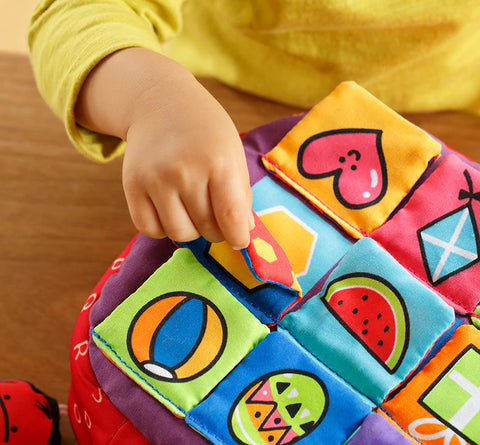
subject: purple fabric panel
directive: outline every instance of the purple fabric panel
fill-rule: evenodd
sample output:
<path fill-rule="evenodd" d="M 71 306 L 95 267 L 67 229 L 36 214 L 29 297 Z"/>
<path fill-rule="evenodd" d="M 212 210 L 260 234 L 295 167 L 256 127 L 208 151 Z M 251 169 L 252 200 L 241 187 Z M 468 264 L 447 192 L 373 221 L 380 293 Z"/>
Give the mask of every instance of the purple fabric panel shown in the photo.
<path fill-rule="evenodd" d="M 361 427 L 348 443 L 348 445 L 411 445 L 417 443 L 410 440 L 386 420 L 385 420 L 381 414 L 375 413 L 371 413 L 363 422 Z"/>
<path fill-rule="evenodd" d="M 250 183 L 253 185 L 268 174 L 261 161 L 259 154 L 266 153 L 272 149 L 288 132 L 295 125 L 303 118 L 304 114 L 282 118 L 266 124 L 255 129 L 246 134 L 242 139 L 246 154 L 248 168 L 250 175 Z"/>
<path fill-rule="evenodd" d="M 124 415 L 128 417 L 137 428 L 153 445 L 174 445 L 181 444 L 204 445 L 211 443 L 187 425 L 184 420 L 177 417 L 155 399 L 145 392 L 134 382 L 124 374 L 110 361 L 106 357 L 91 339 L 89 347 L 90 359 L 94 368 L 96 376 L 103 390 L 108 396 L 111 401 Z"/>
<path fill-rule="evenodd" d="M 139 233 L 137 239 L 131 248 L 130 252 L 123 262 L 118 273 L 111 276 L 107 281 L 102 289 L 101 296 L 91 309 L 90 320 L 90 326 L 94 327 L 102 321 L 121 303 L 131 294 L 159 267 L 170 258 L 176 248 L 169 239 L 153 239 Z"/>

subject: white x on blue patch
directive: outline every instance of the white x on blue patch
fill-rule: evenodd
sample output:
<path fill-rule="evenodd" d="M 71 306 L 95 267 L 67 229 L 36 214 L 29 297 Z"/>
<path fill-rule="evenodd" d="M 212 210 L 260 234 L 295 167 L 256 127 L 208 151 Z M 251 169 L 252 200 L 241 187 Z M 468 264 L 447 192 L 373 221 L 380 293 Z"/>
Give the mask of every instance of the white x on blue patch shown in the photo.
<path fill-rule="evenodd" d="M 471 266 L 479 260 L 479 239 L 477 227 L 470 206 L 466 205 L 447 214 L 418 230 L 418 236 L 426 271 L 430 282 L 435 285 L 455 274 Z"/>

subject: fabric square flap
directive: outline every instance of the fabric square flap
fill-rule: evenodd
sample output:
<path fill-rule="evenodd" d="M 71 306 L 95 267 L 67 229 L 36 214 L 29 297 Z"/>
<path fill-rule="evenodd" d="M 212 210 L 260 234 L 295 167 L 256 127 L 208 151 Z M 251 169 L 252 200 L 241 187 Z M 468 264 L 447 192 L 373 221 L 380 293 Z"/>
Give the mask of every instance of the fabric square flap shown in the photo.
<path fill-rule="evenodd" d="M 268 153 L 262 158 L 265 166 L 284 181 L 310 200 L 314 205 L 332 218 L 354 237 L 358 238 L 370 233 L 384 223 L 393 211 L 406 196 L 425 171 L 430 161 L 441 153 L 441 144 L 425 132 L 403 118 L 353 82 L 344 82 L 314 108 Z"/>
<path fill-rule="evenodd" d="M 404 208 L 382 227 L 373 233 L 371 237 L 376 240 L 403 264 L 441 293 L 456 310 L 462 313 L 472 313 L 480 300 L 480 237 L 479 233 L 480 217 L 480 172 L 465 163 L 455 155 L 448 155 L 434 172 L 416 191 Z"/>
<path fill-rule="evenodd" d="M 302 294 L 300 286 L 287 256 L 283 249 L 258 216 L 254 212 L 255 226 L 250 233 L 250 242 L 247 248 L 238 251 L 229 246 L 228 242 L 210 243 L 202 237 L 194 241 L 180 244 L 191 250 L 201 264 L 206 268 L 242 303 L 264 324 L 275 324 L 290 307 L 300 300 Z"/>
<path fill-rule="evenodd" d="M 340 445 L 348 438 L 372 409 L 372 403 L 358 393 L 312 357 L 286 333 L 273 332 L 266 337 L 212 393 L 209 397 L 187 414 L 186 422 L 217 444 L 256 444 L 289 445 L 299 441 L 303 444 L 321 444 Z"/>
<path fill-rule="evenodd" d="M 409 375 L 436 341 L 454 321 L 454 311 L 433 291 L 415 278 L 378 244 L 369 238 L 363 238 L 352 247 L 329 276 L 321 292 L 310 298 L 298 311 L 287 314 L 280 324 L 286 329 L 312 353 L 361 392 L 379 404 L 383 401 L 386 395 Z"/>
<path fill-rule="evenodd" d="M 308 293 L 317 282 L 332 268 L 354 243 L 343 232 L 334 227 L 306 204 L 279 185 L 269 177 L 264 177 L 253 186 L 253 208 L 261 220 L 283 249 L 287 256 L 304 295 Z"/>
<path fill-rule="evenodd" d="M 268 334 L 268 328 L 258 322 L 194 257 L 188 249 L 178 249 L 169 261 L 156 270 L 143 285 L 123 302 L 103 321 L 92 330 L 93 340 L 117 366 L 144 389 L 176 414 L 182 416 L 210 392 L 252 348 Z"/>
<path fill-rule="evenodd" d="M 453 337 L 439 353 L 393 398 L 381 407 L 415 437 L 423 443 L 430 445 L 451 444 L 469 444 L 480 445 L 480 332 L 472 326 L 466 325 L 459 327 Z"/>

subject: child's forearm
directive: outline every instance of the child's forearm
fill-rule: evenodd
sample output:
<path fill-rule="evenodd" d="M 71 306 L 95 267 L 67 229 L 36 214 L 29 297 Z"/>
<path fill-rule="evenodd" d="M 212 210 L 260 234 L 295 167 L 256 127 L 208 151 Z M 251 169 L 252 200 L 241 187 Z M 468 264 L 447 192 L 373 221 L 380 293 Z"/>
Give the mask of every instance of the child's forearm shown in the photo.
<path fill-rule="evenodd" d="M 162 107 L 167 107 L 169 102 L 177 100 L 182 93 L 182 87 L 189 83 L 196 82 L 192 74 L 180 64 L 158 53 L 142 48 L 128 48 L 117 52 L 107 57 L 94 68 L 87 78 L 78 96 L 75 108 L 76 120 L 83 126 L 92 130 L 124 139 L 132 122 Z"/>

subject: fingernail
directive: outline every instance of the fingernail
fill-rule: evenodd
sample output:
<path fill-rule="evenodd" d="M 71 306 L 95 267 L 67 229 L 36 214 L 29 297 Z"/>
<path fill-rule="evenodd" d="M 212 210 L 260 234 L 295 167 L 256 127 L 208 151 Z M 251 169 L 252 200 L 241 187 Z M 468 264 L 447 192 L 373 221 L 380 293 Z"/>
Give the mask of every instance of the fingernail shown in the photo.
<path fill-rule="evenodd" d="M 249 229 L 250 231 L 254 229 L 255 227 L 255 220 L 252 212 L 249 212 Z"/>

